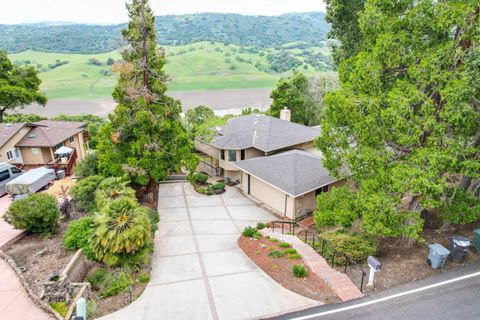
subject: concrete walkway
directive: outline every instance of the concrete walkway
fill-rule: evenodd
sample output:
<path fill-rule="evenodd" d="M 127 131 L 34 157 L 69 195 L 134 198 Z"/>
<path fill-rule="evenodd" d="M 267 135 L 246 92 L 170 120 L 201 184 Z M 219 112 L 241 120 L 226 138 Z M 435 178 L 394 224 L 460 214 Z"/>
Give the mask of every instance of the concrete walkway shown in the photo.
<path fill-rule="evenodd" d="M 155 239 L 155 252 L 153 256 L 151 280 L 141 297 L 128 307 L 102 319 L 190 319 L 253 319 L 318 305 L 319 303 L 296 294 L 280 286 L 253 263 L 239 248 L 237 244 L 238 237 L 245 226 L 254 225 L 259 221 L 275 220 L 275 217 L 246 198 L 235 188 L 231 188 L 223 195 L 209 197 L 197 194 L 188 183 L 160 184 L 159 211 L 161 221 Z"/>
<path fill-rule="evenodd" d="M 39 308 L 29 297 L 17 277 L 15 273 L 5 261 L 0 258 L 0 320 L 10 320 L 14 319 L 31 320 L 43 320 L 52 319 L 52 317 Z M 10 198 L 7 196 L 3 196 L 0 200 L 0 248 L 7 243 L 22 233 L 22 231 L 16 230 L 10 225 L 3 220 L 3 216 L 11 202 Z"/>

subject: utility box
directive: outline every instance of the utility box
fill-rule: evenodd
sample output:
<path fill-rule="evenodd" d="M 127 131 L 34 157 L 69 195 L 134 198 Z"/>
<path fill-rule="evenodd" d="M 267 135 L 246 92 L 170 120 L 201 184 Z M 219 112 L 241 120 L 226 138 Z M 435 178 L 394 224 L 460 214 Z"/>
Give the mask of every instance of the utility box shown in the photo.
<path fill-rule="evenodd" d="M 440 244 L 436 243 L 429 245 L 429 252 L 427 262 L 433 269 L 443 268 L 450 254 L 450 251 L 446 248 Z"/>
<path fill-rule="evenodd" d="M 477 229 L 473 231 L 474 236 L 473 237 L 473 245 L 475 248 L 478 255 L 480 255 L 480 229 Z"/>

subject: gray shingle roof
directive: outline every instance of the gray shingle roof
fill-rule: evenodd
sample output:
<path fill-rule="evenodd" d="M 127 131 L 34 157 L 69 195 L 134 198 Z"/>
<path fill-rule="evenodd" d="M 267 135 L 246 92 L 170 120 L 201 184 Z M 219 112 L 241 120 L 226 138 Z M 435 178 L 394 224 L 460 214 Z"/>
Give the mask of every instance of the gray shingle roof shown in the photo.
<path fill-rule="evenodd" d="M 294 197 L 299 196 L 308 192 L 329 184 L 337 180 L 329 175 L 328 171 L 323 167 L 321 157 L 317 155 L 301 150 L 292 150 L 270 156 L 254 158 L 233 163 L 233 165 L 246 172 L 268 183 Z"/>
<path fill-rule="evenodd" d="M 265 152 L 273 151 L 303 143 L 313 141 L 319 134 L 319 128 L 313 128 L 264 115 L 253 114 L 232 119 L 218 131 L 220 135 L 213 139 L 210 144 L 221 149 L 232 149 L 237 150 L 252 147 Z"/>
<path fill-rule="evenodd" d="M 9 142 L 12 137 L 25 126 L 28 124 L 24 123 L 13 123 L 9 124 L 5 123 L 1 123 L 0 126 L 0 148 L 4 146 L 7 142 Z"/>

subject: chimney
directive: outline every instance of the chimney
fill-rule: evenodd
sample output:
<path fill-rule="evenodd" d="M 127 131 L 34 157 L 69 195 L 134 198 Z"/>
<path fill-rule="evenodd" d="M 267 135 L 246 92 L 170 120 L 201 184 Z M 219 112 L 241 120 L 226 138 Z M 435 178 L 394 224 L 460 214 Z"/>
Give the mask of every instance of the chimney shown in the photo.
<path fill-rule="evenodd" d="M 282 120 L 289 121 L 290 123 L 291 119 L 291 110 L 289 110 L 286 106 L 282 111 L 281 109 L 280 115 L 280 119 Z"/>

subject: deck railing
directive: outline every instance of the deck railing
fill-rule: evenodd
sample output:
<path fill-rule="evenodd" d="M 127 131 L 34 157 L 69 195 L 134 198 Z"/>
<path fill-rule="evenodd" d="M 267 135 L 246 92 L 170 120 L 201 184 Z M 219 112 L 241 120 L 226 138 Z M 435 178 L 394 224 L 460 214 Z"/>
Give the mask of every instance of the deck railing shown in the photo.
<path fill-rule="evenodd" d="M 307 229 L 302 227 L 296 222 L 292 221 L 276 220 L 271 223 L 272 229 L 275 232 L 275 225 L 280 225 L 279 229 L 281 229 L 282 234 L 288 233 L 297 237 L 302 240 L 311 247 L 335 268 L 335 262 L 342 261 L 338 259 L 344 258 L 344 262 L 341 269 L 346 275 L 348 267 L 361 274 L 361 278 L 359 286 L 361 292 L 363 292 L 364 281 L 366 276 L 366 272 L 348 253 L 337 251 L 330 242 L 317 234 Z M 298 237 L 295 233 L 296 229 L 304 233 L 303 237 Z"/>

